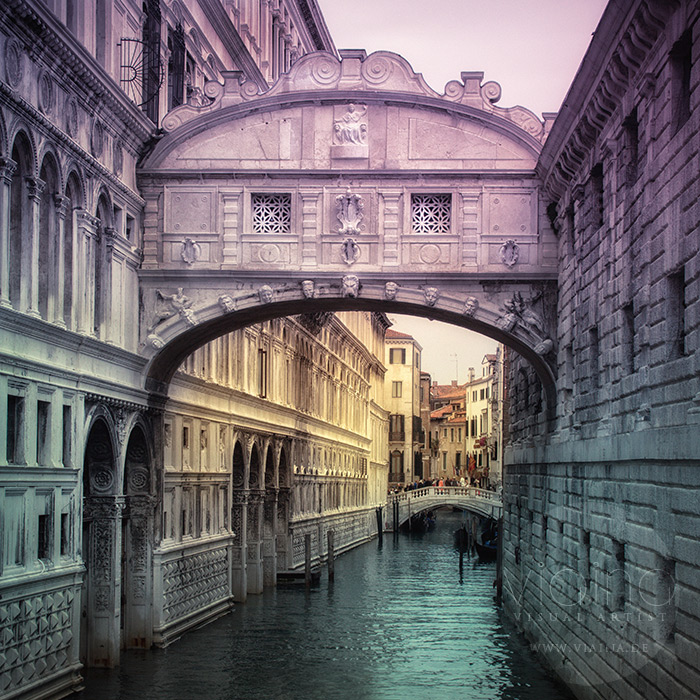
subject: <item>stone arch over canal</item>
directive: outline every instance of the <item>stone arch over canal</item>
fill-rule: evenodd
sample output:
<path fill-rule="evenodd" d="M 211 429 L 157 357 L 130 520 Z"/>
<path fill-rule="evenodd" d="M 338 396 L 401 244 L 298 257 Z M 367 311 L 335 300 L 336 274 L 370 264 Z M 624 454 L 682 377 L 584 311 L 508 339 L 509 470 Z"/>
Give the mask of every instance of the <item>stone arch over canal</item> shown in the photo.
<path fill-rule="evenodd" d="M 498 108 L 500 87 L 477 73 L 462 73 L 461 80 L 448 83 L 442 96 L 431 89 L 402 57 L 386 52 L 340 51 L 341 59 L 321 52 L 304 56 L 269 90 L 262 92 L 234 71 L 226 73 L 224 84 L 208 83 L 208 106 L 181 106 L 164 119 L 165 134 L 142 163 L 138 177 L 146 208 L 141 290 L 141 351 L 147 358 L 147 389 L 163 396 L 174 372 L 190 351 L 227 332 L 257 321 L 293 314 L 317 314 L 346 309 L 374 310 L 424 316 L 463 326 L 505 342 L 533 364 L 544 390 L 550 417 L 556 415 L 555 358 L 557 240 L 550 225 L 534 169 L 547 127 L 524 107 Z"/>

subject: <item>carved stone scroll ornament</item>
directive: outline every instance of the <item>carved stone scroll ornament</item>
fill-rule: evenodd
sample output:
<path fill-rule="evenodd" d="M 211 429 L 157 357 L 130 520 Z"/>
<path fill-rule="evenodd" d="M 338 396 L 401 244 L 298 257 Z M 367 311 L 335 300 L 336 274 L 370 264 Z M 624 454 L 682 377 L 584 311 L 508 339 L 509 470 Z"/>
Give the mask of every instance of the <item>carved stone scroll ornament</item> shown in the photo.
<path fill-rule="evenodd" d="M 435 287 L 426 287 L 424 291 L 425 303 L 430 306 L 434 306 L 437 302 L 440 296 L 439 290 Z"/>
<path fill-rule="evenodd" d="M 342 296 L 347 297 L 356 298 L 359 294 L 359 289 L 360 285 L 359 278 L 355 275 L 347 275 L 342 278 Z"/>
<path fill-rule="evenodd" d="M 520 292 L 515 292 L 510 300 L 504 302 L 504 315 L 498 319 L 497 324 L 501 329 L 510 332 L 519 324 L 531 332 L 541 337 L 546 337 L 543 320 L 531 308 L 531 302 L 526 302 Z"/>
<path fill-rule="evenodd" d="M 355 263 L 360 258 L 360 248 L 353 238 L 347 238 L 341 246 L 341 257 L 346 264 L 351 265 Z"/>
<path fill-rule="evenodd" d="M 348 188 L 345 194 L 336 196 L 337 217 L 341 225 L 339 230 L 339 234 L 344 235 L 356 235 L 360 233 L 363 227 L 361 223 L 363 216 L 364 203 L 362 197 L 356 194 L 352 194 L 351 190 Z"/>
<path fill-rule="evenodd" d="M 201 246 L 192 239 L 188 237 L 181 242 L 181 258 L 186 264 L 191 265 L 198 261 L 201 256 Z"/>
<path fill-rule="evenodd" d="M 507 240 L 501 247 L 499 251 L 500 259 L 507 267 L 511 268 L 518 262 L 520 249 L 517 243 L 513 240 Z"/>

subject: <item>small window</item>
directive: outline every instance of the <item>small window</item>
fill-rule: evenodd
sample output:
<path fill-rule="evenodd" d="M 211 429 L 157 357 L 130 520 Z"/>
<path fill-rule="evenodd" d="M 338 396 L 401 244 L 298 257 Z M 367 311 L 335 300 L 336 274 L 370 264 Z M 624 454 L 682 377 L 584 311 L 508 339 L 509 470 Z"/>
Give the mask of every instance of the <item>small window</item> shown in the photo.
<path fill-rule="evenodd" d="M 405 349 L 391 348 L 390 351 L 390 364 L 405 364 Z"/>
<path fill-rule="evenodd" d="M 591 212 L 592 222 L 595 229 L 600 228 L 604 222 L 604 175 L 602 163 L 598 163 L 592 168 L 590 181 L 591 193 Z"/>
<path fill-rule="evenodd" d="M 411 207 L 412 229 L 413 233 L 449 233 L 451 229 L 451 194 L 412 194 L 411 199 Z"/>
<path fill-rule="evenodd" d="M 60 552 L 61 556 L 70 556 L 70 517 L 69 513 L 61 513 L 61 529 Z"/>
<path fill-rule="evenodd" d="M 135 226 L 135 221 L 134 217 L 127 215 L 126 218 L 126 224 L 125 235 L 128 241 L 133 241 L 134 232 Z"/>
<path fill-rule="evenodd" d="M 623 124 L 625 136 L 625 179 L 628 186 L 632 185 L 636 182 L 638 175 L 639 147 L 639 127 L 636 107 L 625 120 Z"/>
<path fill-rule="evenodd" d="M 7 400 L 7 423 L 6 450 L 7 460 L 9 464 L 19 464 L 23 458 L 22 443 L 21 437 L 23 428 L 24 406 L 23 398 L 18 396 L 8 395 Z"/>
<path fill-rule="evenodd" d="M 189 433 L 189 427 L 185 426 L 184 425 L 182 432 L 182 445 L 184 449 L 188 449 L 189 447 L 190 442 Z"/>
<path fill-rule="evenodd" d="M 62 444 L 62 462 L 63 466 L 72 466 L 72 407 L 69 405 L 64 405 L 63 408 Z"/>
<path fill-rule="evenodd" d="M 689 28 L 674 45 L 670 54 L 672 70 L 672 106 L 673 132 L 677 132 L 688 120 L 690 116 L 691 79 L 692 59 L 692 34 Z"/>
<path fill-rule="evenodd" d="M 258 348 L 258 393 L 261 398 L 267 398 L 268 371 L 267 351 L 262 348 Z"/>
<path fill-rule="evenodd" d="M 37 552 L 37 558 L 41 560 L 50 559 L 50 516 L 46 514 L 38 515 L 38 529 Z"/>
<path fill-rule="evenodd" d="M 36 447 L 37 463 L 40 465 L 47 465 L 49 458 L 49 428 L 50 402 L 38 400 L 37 405 L 37 442 Z"/>
<path fill-rule="evenodd" d="M 254 233 L 286 234 L 291 232 L 291 194 L 252 194 L 252 217 L 253 229 Z"/>
<path fill-rule="evenodd" d="M 392 398 L 402 398 L 402 381 L 392 381 Z"/>

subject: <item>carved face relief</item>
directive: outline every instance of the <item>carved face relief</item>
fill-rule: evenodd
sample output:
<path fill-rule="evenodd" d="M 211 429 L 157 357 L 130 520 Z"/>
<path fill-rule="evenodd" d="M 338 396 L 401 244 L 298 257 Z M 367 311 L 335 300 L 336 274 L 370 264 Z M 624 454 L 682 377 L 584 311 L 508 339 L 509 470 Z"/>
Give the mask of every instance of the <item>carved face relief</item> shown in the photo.
<path fill-rule="evenodd" d="M 230 295 L 225 294 L 219 297 L 219 304 L 222 309 L 225 313 L 231 313 L 235 308 L 235 303 L 233 299 Z"/>
<path fill-rule="evenodd" d="M 342 280 L 342 295 L 345 297 L 357 297 L 359 293 L 359 278 L 355 275 L 345 275 Z"/>
<path fill-rule="evenodd" d="M 393 300 L 396 298 L 399 285 L 395 282 L 390 281 L 385 283 L 385 289 L 384 291 L 385 299 L 389 300 Z"/>
<path fill-rule="evenodd" d="M 435 287 L 428 287 L 424 289 L 425 302 L 430 306 L 434 306 L 438 300 L 440 295 L 439 290 Z"/>
<path fill-rule="evenodd" d="M 271 302 L 273 297 L 273 290 L 270 285 L 264 284 L 259 289 L 259 297 L 261 302 L 266 304 Z"/>
<path fill-rule="evenodd" d="M 464 308 L 463 312 L 465 316 L 473 317 L 478 309 L 479 308 L 479 304 L 478 300 L 474 297 L 468 297 L 465 302 Z"/>
<path fill-rule="evenodd" d="M 305 280 L 301 282 L 302 291 L 304 298 L 310 299 L 315 297 L 316 293 L 314 281 L 310 280 Z"/>

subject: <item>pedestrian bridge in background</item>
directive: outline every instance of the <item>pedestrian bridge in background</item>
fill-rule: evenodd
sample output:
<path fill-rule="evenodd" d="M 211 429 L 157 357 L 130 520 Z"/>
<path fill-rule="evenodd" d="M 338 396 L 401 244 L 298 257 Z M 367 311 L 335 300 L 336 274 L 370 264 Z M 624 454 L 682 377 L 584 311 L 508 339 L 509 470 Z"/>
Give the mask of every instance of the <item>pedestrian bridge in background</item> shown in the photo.
<path fill-rule="evenodd" d="M 497 519 L 501 517 L 503 508 L 502 499 L 497 493 L 479 488 L 455 486 L 443 487 L 430 486 L 396 494 L 389 494 L 387 501 L 387 513 L 385 530 L 396 530 L 413 515 L 428 510 L 436 509 L 445 506 L 451 506 L 466 510 L 481 516 Z"/>

